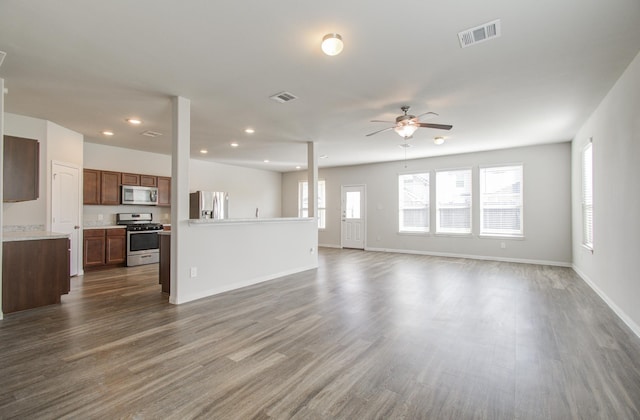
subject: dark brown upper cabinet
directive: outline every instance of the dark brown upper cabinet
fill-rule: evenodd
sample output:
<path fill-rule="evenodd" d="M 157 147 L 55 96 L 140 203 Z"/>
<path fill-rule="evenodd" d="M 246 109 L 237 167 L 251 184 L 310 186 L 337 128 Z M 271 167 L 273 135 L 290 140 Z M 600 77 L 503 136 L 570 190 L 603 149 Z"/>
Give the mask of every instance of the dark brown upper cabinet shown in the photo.
<path fill-rule="evenodd" d="M 4 135 L 3 183 L 3 202 L 16 202 L 34 200 L 38 199 L 39 195 L 39 142 L 36 140 Z"/>

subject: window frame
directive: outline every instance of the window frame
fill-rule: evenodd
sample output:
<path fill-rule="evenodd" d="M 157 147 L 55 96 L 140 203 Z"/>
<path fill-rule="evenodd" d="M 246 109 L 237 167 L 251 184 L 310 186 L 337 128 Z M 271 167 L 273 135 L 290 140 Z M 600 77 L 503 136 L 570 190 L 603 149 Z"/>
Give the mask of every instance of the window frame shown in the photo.
<path fill-rule="evenodd" d="M 398 228 L 397 232 L 400 234 L 417 235 L 429 235 L 431 232 L 431 204 L 430 200 L 431 188 L 431 171 L 417 171 L 415 172 L 411 172 L 399 173 L 397 176 L 398 196 Z M 402 198 L 403 191 L 401 183 L 402 181 L 402 177 L 413 176 L 416 175 L 425 175 L 427 179 L 426 195 L 425 193 L 426 201 L 425 207 L 426 213 L 426 219 L 427 225 L 425 229 L 416 228 L 412 229 L 403 228 L 402 218 L 403 212 L 406 208 L 402 207 L 403 201 L 403 196 Z"/>
<path fill-rule="evenodd" d="M 489 238 L 514 238 L 519 239 L 524 238 L 524 216 L 525 212 L 524 205 L 524 163 L 513 163 L 511 164 L 483 165 L 478 167 L 478 186 L 479 224 L 479 236 Z M 485 230 L 483 221 L 484 219 L 484 201 L 485 195 L 483 191 L 484 189 L 483 176 L 483 170 L 503 168 L 511 168 L 520 167 L 520 191 L 519 198 L 520 220 L 520 228 L 519 232 L 514 232 L 510 233 L 504 232 L 493 232 Z"/>
<path fill-rule="evenodd" d="M 319 179 L 317 192 L 318 198 L 318 213 L 316 216 L 318 220 L 318 230 L 326 230 L 326 181 L 323 179 Z M 298 217 L 303 218 L 308 217 L 308 197 L 307 198 L 307 207 L 303 207 L 305 194 L 303 193 L 306 189 L 306 197 L 308 194 L 308 181 L 299 180 L 298 183 Z M 324 206 L 320 206 L 321 195 L 320 192 L 321 188 L 323 191 L 322 195 L 324 198 Z"/>
<path fill-rule="evenodd" d="M 473 203 L 474 199 L 473 195 L 474 187 L 474 172 L 473 167 L 465 167 L 461 168 L 440 169 L 435 170 L 435 182 L 434 186 L 435 190 L 435 226 L 434 231 L 437 236 L 446 236 L 469 237 L 473 236 L 473 221 L 474 217 L 473 215 L 474 207 Z M 439 194 L 441 189 L 438 186 L 438 174 L 443 173 L 448 173 L 450 172 L 468 172 L 469 176 L 469 203 L 468 207 L 469 211 L 469 228 L 463 231 L 459 230 L 458 231 L 450 230 L 441 230 L 440 221 L 440 205 Z"/>

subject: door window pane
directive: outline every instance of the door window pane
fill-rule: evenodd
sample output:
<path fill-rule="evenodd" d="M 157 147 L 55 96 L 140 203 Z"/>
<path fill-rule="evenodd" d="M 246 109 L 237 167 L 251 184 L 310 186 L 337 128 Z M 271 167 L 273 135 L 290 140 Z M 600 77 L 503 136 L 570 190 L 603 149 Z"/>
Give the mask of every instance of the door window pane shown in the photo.
<path fill-rule="evenodd" d="M 347 191 L 346 194 L 346 202 L 345 206 L 346 214 L 346 218 L 355 219 L 360 219 L 360 212 L 361 208 L 360 199 L 360 191 Z"/>

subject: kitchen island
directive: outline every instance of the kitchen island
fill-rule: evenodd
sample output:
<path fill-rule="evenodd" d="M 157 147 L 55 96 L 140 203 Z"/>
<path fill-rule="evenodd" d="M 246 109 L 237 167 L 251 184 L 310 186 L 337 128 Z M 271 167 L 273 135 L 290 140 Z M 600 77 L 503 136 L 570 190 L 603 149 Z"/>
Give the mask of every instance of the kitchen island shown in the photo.
<path fill-rule="evenodd" d="M 317 221 L 313 218 L 249 218 L 247 219 L 193 219 L 180 221 L 177 226 L 172 226 L 171 237 L 171 259 L 170 302 L 179 304 L 306 270 L 317 268 Z M 161 266 L 164 253 L 161 248 Z M 174 268 L 176 259 L 181 262 Z"/>
<path fill-rule="evenodd" d="M 65 234 L 43 231 L 3 232 L 2 277 L 2 309 L 4 314 L 62 302 L 61 295 L 69 293 L 70 287 L 70 271 L 69 236 Z"/>

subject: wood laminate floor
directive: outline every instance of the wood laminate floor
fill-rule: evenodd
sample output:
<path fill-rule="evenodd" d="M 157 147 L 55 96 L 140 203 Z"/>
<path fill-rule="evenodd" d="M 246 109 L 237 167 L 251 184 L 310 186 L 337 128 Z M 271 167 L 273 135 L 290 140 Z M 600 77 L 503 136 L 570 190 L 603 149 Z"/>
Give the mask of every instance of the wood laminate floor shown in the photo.
<path fill-rule="evenodd" d="M 211 418 L 222 419 L 640 419 L 640 341 L 574 272 L 566 268 L 345 250 L 320 249 L 320 268 L 178 306 L 170 305 L 157 284 L 157 265 L 90 273 L 73 280 L 71 293 L 58 305 L 8 315 L 0 323 L 0 418 L 159 419 Z"/>

